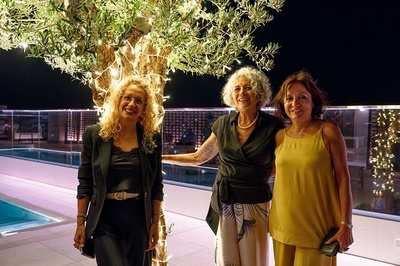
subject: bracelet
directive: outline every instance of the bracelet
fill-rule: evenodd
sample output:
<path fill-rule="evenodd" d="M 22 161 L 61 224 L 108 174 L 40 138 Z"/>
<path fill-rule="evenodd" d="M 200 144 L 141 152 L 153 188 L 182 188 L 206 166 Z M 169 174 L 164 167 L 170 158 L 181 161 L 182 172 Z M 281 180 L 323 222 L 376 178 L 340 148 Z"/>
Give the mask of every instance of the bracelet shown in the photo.
<path fill-rule="evenodd" d="M 164 214 L 161 212 L 153 212 L 153 216 L 161 216 Z"/>
<path fill-rule="evenodd" d="M 350 229 L 354 228 L 353 227 L 353 225 L 344 221 L 343 222 L 342 220 L 341 225 L 343 225 L 349 228 Z"/>
<path fill-rule="evenodd" d="M 85 222 L 87 218 L 87 215 L 83 213 L 78 213 L 77 216 L 77 218 L 80 217 L 84 218 Z"/>

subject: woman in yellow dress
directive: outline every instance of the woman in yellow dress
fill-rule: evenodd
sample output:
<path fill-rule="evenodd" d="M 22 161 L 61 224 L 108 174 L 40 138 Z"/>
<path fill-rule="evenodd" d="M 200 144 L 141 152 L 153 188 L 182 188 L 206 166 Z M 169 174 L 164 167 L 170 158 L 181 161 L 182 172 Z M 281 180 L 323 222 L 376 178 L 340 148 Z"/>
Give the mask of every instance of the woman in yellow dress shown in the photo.
<path fill-rule="evenodd" d="M 276 168 L 274 190 L 269 223 L 269 229 L 273 242 L 275 260 L 276 266 L 300 265 L 304 266 L 327 265 L 336 265 L 336 257 L 329 257 L 321 254 L 318 249 L 331 228 L 338 226 L 339 230 L 327 243 L 338 241 L 340 245 L 340 252 L 344 252 L 353 243 L 352 228 L 352 200 L 345 142 L 338 126 L 332 122 L 327 122 L 320 119 L 324 107 L 327 103 L 325 94 L 316 84 L 310 74 L 303 70 L 288 77 L 283 83 L 273 102 L 277 109 L 277 116 L 291 121 L 290 125 L 277 133 L 276 138 L 275 162 Z"/>

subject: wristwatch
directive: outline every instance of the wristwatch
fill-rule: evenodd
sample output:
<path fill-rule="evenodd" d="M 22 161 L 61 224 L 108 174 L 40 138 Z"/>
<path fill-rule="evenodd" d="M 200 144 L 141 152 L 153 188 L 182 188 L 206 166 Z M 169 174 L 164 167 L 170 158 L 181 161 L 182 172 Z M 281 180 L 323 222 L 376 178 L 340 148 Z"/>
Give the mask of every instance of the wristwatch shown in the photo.
<path fill-rule="evenodd" d="M 353 225 L 344 221 L 342 221 L 341 224 L 342 225 L 346 226 L 350 229 L 354 228 L 353 227 Z"/>

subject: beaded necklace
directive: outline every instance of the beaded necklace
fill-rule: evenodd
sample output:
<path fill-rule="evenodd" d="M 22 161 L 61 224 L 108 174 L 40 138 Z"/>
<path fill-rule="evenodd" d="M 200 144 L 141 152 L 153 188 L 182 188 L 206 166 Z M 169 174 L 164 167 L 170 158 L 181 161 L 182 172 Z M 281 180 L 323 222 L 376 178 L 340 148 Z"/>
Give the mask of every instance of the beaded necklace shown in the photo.
<path fill-rule="evenodd" d="M 259 114 L 257 111 L 257 115 L 255 119 L 247 126 L 242 126 L 241 127 L 240 122 L 238 118 L 238 127 L 241 129 L 247 129 L 254 125 L 254 123 L 257 121 Z"/>

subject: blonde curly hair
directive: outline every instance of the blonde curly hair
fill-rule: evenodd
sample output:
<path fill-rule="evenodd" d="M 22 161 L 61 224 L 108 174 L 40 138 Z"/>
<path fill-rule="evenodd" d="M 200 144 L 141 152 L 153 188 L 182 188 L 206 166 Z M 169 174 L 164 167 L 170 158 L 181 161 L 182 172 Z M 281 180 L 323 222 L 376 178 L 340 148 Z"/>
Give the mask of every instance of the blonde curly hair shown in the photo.
<path fill-rule="evenodd" d="M 142 125 L 144 131 L 142 143 L 142 149 L 147 153 L 153 153 L 157 146 L 154 140 L 154 134 L 159 131 L 157 124 L 157 107 L 154 95 L 150 87 L 149 83 L 139 76 L 131 76 L 121 81 L 117 85 L 110 88 L 110 95 L 106 99 L 103 108 L 103 112 L 99 120 L 100 128 L 100 132 L 99 134 L 101 138 L 107 141 L 111 138 L 117 139 L 121 129 L 119 107 L 122 96 L 129 85 L 133 84 L 141 88 L 145 91 L 146 96 L 145 109 L 139 120 L 139 124 Z"/>

